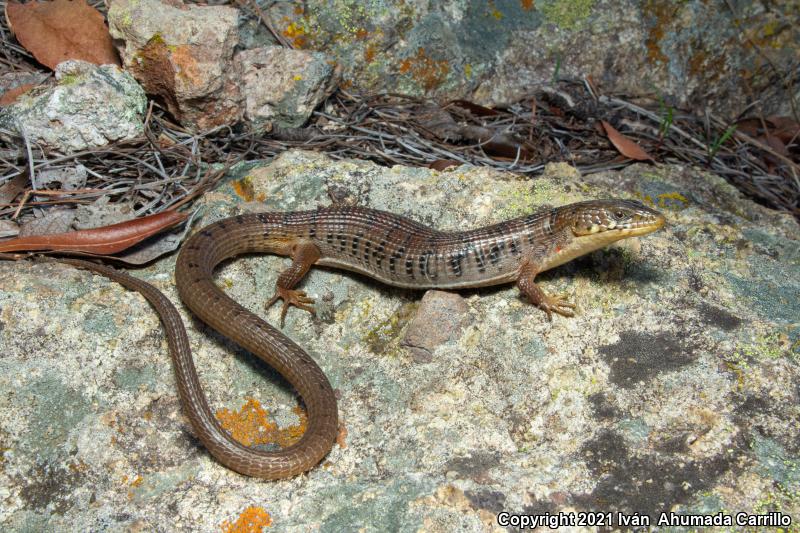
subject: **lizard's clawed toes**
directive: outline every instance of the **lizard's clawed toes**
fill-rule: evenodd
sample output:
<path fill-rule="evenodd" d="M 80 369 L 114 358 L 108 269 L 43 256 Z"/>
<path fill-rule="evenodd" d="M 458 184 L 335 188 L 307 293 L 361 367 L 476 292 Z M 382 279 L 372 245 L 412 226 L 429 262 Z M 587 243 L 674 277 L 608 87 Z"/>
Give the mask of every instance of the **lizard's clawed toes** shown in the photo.
<path fill-rule="evenodd" d="M 574 317 L 575 314 L 576 304 L 567 301 L 565 296 L 547 296 L 537 305 L 548 314 L 548 320 L 552 321 L 552 313 L 554 312 L 566 317 Z"/>
<path fill-rule="evenodd" d="M 285 323 L 285 318 L 289 308 L 293 306 L 297 307 L 310 313 L 316 317 L 316 313 L 313 305 L 315 301 L 313 298 L 308 297 L 304 291 L 276 287 L 276 292 L 265 305 L 265 309 L 269 309 L 278 299 L 283 299 L 283 304 L 281 312 L 281 328 L 283 328 Z"/>

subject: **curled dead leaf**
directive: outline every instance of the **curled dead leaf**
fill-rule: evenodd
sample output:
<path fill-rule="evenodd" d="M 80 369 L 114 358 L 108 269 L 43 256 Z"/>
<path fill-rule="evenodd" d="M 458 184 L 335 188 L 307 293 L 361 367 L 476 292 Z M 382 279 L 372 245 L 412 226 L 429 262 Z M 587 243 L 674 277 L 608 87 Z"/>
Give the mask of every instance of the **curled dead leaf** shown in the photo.
<path fill-rule="evenodd" d="M 23 4 L 16 2 L 8 2 L 5 7 L 5 15 L 11 29 L 20 43 L 42 64 L 52 69 L 64 60 L 75 59 L 82 60 L 99 65 L 106 64 L 115 64 L 119 66 L 120 62 L 102 14 L 83 0 L 54 0 L 43 2 L 34 1 Z"/>
<path fill-rule="evenodd" d="M 622 134 L 609 123 L 601 120 L 601 124 L 606 134 L 611 142 L 620 153 L 627 158 L 640 161 L 648 160 L 654 162 L 656 161 L 642 148 L 635 142 Z"/>

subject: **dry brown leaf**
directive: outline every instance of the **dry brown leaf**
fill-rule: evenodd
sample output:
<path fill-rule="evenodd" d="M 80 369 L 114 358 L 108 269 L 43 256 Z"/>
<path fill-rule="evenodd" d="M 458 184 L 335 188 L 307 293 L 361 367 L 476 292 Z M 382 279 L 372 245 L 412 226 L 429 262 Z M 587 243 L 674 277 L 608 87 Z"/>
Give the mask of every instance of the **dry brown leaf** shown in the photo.
<path fill-rule="evenodd" d="M 129 248 L 147 238 L 185 220 L 188 215 L 174 211 L 168 211 L 116 224 L 94 229 L 47 235 L 30 236 L 5 240 L 0 242 L 0 252 L 33 251 L 51 250 L 62 251 L 74 251 L 98 254 L 113 254 Z"/>
<path fill-rule="evenodd" d="M 15 102 L 19 96 L 36 86 L 35 84 L 28 83 L 30 84 L 24 84 L 9 90 L 5 91 L 0 97 L 0 107 L 9 105 Z"/>
<path fill-rule="evenodd" d="M 495 135 L 492 139 L 480 145 L 485 153 L 495 159 L 500 159 L 530 161 L 533 157 L 533 153 L 525 146 L 505 134 Z"/>
<path fill-rule="evenodd" d="M 98 257 L 104 257 L 133 266 L 138 265 L 143 265 L 161 256 L 178 249 L 180 245 L 185 239 L 191 228 L 195 216 L 198 212 L 195 212 L 184 226 L 182 230 L 175 229 L 147 239 L 120 253 L 115 254 L 112 256 L 95 256 Z"/>
<path fill-rule="evenodd" d="M 448 168 L 454 166 L 458 166 L 462 164 L 461 162 L 455 160 L 447 159 L 438 159 L 428 164 L 428 168 L 439 171 L 443 171 Z"/>
<path fill-rule="evenodd" d="M 790 155 L 789 152 L 784 143 L 780 138 L 772 134 L 768 134 L 758 139 L 760 140 L 772 148 L 776 152 L 780 155 L 787 157 Z"/>
<path fill-rule="evenodd" d="M 800 138 L 800 124 L 790 117 L 776 116 L 772 116 L 767 119 L 774 126 L 774 130 L 770 133 L 779 138 L 783 143 L 787 144 L 795 142 Z"/>
<path fill-rule="evenodd" d="M 606 121 L 600 121 L 610 141 L 621 154 L 630 159 L 641 161 L 649 160 L 655 162 L 651 156 L 635 142 L 622 134 Z"/>
<path fill-rule="evenodd" d="M 757 137 L 763 132 L 762 124 L 761 120 L 757 118 L 746 118 L 736 122 L 737 131 L 744 133 L 752 137 Z"/>
<path fill-rule="evenodd" d="M 28 185 L 29 181 L 27 169 L 26 171 L 1 185 L 0 186 L 0 205 L 8 206 L 23 192 Z"/>
<path fill-rule="evenodd" d="M 465 100 L 458 99 L 450 101 L 447 105 L 454 105 L 467 110 L 476 117 L 495 116 L 501 114 L 493 109 Z"/>
<path fill-rule="evenodd" d="M 120 63 L 102 14 L 82 0 L 55 0 L 51 2 L 30 2 L 26 4 L 11 2 L 6 4 L 6 18 L 17 39 L 40 63 L 53 69 L 61 62 L 70 59 L 79 59 L 99 65 Z"/>

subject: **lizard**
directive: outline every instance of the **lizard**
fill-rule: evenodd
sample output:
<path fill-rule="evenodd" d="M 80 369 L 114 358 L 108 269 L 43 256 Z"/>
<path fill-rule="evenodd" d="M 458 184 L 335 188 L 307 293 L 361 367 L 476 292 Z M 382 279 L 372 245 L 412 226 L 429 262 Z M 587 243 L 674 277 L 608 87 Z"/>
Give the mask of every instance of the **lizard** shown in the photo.
<path fill-rule="evenodd" d="M 152 285 L 111 267 L 78 259 L 61 259 L 75 266 L 98 272 L 145 296 L 158 313 L 167 334 L 180 399 L 198 437 L 213 456 L 230 469 L 249 476 L 270 479 L 290 477 L 312 469 L 328 454 L 339 432 L 336 396 L 326 376 L 310 355 L 280 331 L 227 296 L 213 281 L 213 270 L 224 260 L 244 253 L 263 252 L 291 257 L 291 265 L 278 275 L 274 294 L 266 303 L 267 308 L 282 299 L 281 327 L 290 306 L 314 313 L 313 299 L 296 287 L 313 265 L 326 266 L 356 272 L 392 286 L 414 289 L 457 289 L 516 283 L 522 295 L 552 318 L 553 313 L 572 317 L 576 306 L 561 297 L 548 295 L 534 281 L 537 274 L 624 238 L 646 235 L 661 228 L 666 220 L 661 213 L 634 200 L 586 200 L 468 231 L 440 231 L 399 215 L 359 206 L 335 206 L 306 211 L 257 213 L 221 219 L 194 233 L 180 249 L 174 275 L 180 298 L 197 317 L 273 366 L 298 392 L 309 415 L 306 431 L 298 442 L 280 451 L 262 451 L 239 444 L 220 426 L 210 409 L 196 372 L 186 332 L 175 306 Z"/>

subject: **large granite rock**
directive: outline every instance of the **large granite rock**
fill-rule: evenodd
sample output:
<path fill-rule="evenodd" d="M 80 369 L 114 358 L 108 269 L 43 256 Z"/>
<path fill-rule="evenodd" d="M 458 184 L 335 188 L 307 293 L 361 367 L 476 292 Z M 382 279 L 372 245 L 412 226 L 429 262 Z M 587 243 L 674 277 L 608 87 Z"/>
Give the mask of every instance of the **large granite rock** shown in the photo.
<path fill-rule="evenodd" d="M 329 203 L 328 190 L 346 191 L 361 204 L 393 211 L 442 228 L 466 228 L 585 198 L 616 196 L 648 198 L 665 212 L 669 226 L 656 234 L 594 253 L 539 277 L 548 292 L 569 294 L 580 306 L 575 319 L 555 318 L 551 324 L 511 286 L 460 292 L 463 302 L 447 301 L 461 316 L 435 346 L 428 335 L 421 358 L 403 343 L 420 312 L 440 313 L 442 305 L 419 305 L 423 293 L 389 288 L 365 278 L 336 270 L 312 269 L 303 287 L 319 301 L 318 319 L 292 309 L 284 331 L 314 356 L 338 391 L 343 436 L 323 463 L 306 475 L 273 483 L 247 478 L 223 468 L 200 446 L 178 402 L 166 344 L 158 319 L 142 298 L 101 277 L 58 264 L 0 263 L 0 522 L 5 530 L 210 530 L 272 520 L 274 531 L 486 531 L 500 529 L 495 519 L 503 511 L 527 514 L 579 510 L 639 512 L 657 518 L 660 512 L 723 513 L 780 511 L 800 520 L 800 327 L 800 234 L 796 221 L 743 199 L 720 178 L 682 167 L 637 166 L 584 181 L 565 165 L 554 165 L 537 181 L 465 166 L 442 172 L 332 160 L 317 154 L 288 151 L 271 163 L 240 167 L 237 178 L 204 198 L 208 221 L 248 210 L 305 209 Z M 294 393 L 268 368 L 183 312 L 196 360 L 213 406 L 234 411 L 247 403 L 249 420 L 270 412 L 282 428 L 300 425 Z M 276 324 L 280 310 L 261 308 L 286 260 L 267 256 L 236 259 L 219 271 L 218 282 L 239 302 Z M 172 273 L 174 256 L 138 273 L 177 302 Z M 243 202 L 239 193 L 264 204 Z"/>
<path fill-rule="evenodd" d="M 646 0 L 495 0 L 486 2 L 407 0 L 403 2 L 367 2 L 308 0 L 299 12 L 291 2 L 273 2 L 268 10 L 276 27 L 298 47 L 328 52 L 344 67 L 347 81 L 357 88 L 369 91 L 403 92 L 440 98 L 469 98 L 485 104 L 506 103 L 529 93 L 530 87 L 549 82 L 556 76 L 588 77 L 603 91 L 662 96 L 669 102 L 695 108 L 708 106 L 733 119 L 756 94 L 764 113 L 792 114 L 792 98 L 800 98 L 800 88 L 788 82 L 800 53 L 800 14 L 794 1 L 781 0 L 773 3 Z"/>

